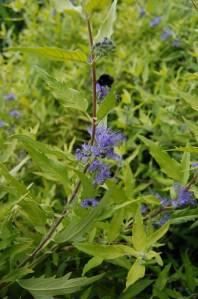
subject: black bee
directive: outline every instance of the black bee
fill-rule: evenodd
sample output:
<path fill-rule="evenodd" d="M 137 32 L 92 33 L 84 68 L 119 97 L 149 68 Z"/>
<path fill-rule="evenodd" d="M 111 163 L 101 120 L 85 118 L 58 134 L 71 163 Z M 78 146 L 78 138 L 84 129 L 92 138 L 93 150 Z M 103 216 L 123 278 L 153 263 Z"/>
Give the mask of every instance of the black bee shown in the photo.
<path fill-rule="evenodd" d="M 114 78 L 111 76 L 107 74 L 102 74 L 97 81 L 98 84 L 99 82 L 100 86 L 108 86 L 110 89 L 114 81 Z"/>

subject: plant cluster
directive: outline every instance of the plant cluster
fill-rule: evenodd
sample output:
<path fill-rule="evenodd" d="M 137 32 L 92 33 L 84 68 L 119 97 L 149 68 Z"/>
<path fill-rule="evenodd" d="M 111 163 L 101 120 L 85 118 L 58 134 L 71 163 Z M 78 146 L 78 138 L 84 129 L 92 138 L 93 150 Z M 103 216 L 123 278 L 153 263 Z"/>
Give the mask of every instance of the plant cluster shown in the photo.
<path fill-rule="evenodd" d="M 198 171 L 197 166 L 197 111 L 196 34 L 194 30 L 198 15 L 192 4 L 185 1 L 148 1 L 140 6 L 134 1 L 86 0 L 72 1 L 68 0 L 38 1 L 15 0 L 4 3 L 2 12 L 6 17 L 1 30 L 3 50 L 0 61 L 3 71 L 0 78 L 3 87 L 0 102 L 0 140 L 1 144 L 0 157 L 0 295 L 3 299 L 12 298 L 31 298 L 40 299 L 69 298 L 93 299 L 97 298 L 112 299 L 151 298 L 156 299 L 181 298 L 192 299 L 198 297 L 197 230 L 198 223 L 197 188 Z M 9 14 L 23 19 L 21 30 L 6 19 Z"/>

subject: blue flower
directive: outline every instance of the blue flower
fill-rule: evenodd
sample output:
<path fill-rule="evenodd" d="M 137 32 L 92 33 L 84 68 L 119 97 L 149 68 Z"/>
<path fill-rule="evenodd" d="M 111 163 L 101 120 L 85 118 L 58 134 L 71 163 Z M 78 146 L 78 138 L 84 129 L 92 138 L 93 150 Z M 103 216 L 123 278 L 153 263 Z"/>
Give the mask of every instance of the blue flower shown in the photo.
<path fill-rule="evenodd" d="M 16 95 L 13 93 L 11 92 L 7 94 L 4 96 L 5 101 L 12 101 L 16 99 Z"/>
<path fill-rule="evenodd" d="M 160 219 L 158 223 L 160 225 L 158 226 L 163 226 L 170 218 L 170 214 L 169 213 L 165 213 Z"/>
<path fill-rule="evenodd" d="M 141 213 L 144 214 L 148 211 L 148 207 L 144 204 L 141 204 Z"/>
<path fill-rule="evenodd" d="M 86 199 L 82 201 L 81 200 L 80 206 L 81 204 L 81 207 L 85 208 L 92 207 L 96 207 L 98 205 L 99 201 L 93 198 L 89 198 L 91 199 Z"/>
<path fill-rule="evenodd" d="M 198 162 L 194 162 L 193 164 L 192 162 L 192 166 L 193 168 L 197 168 L 198 166 Z"/>
<path fill-rule="evenodd" d="M 166 29 L 167 30 L 164 30 L 160 37 L 161 39 L 161 40 L 165 41 L 166 40 L 170 37 L 172 36 L 172 32 L 170 30 Z"/>
<path fill-rule="evenodd" d="M 97 81 L 96 86 L 96 90 L 98 98 L 99 102 L 100 101 L 109 93 L 110 89 L 108 86 L 106 86 L 100 85 Z"/>
<path fill-rule="evenodd" d="M 140 7 L 139 10 L 139 15 L 140 17 L 144 17 L 146 13 L 144 8 L 142 7 Z"/>
<path fill-rule="evenodd" d="M 190 191 L 185 187 L 180 187 L 178 191 L 178 192 L 176 200 L 173 200 L 172 202 L 172 206 L 175 208 L 185 207 L 191 205 L 196 205 L 196 201 L 194 197 L 194 193 Z"/>
<path fill-rule="evenodd" d="M 104 149 L 108 150 L 106 149 L 112 148 L 120 143 L 124 140 L 124 136 L 120 133 L 114 132 L 110 129 L 105 127 L 106 126 L 98 126 L 96 130 L 96 138 L 95 136 L 97 146 L 102 149 L 104 150 Z"/>
<path fill-rule="evenodd" d="M 170 200 L 166 198 L 161 196 L 161 195 L 157 193 L 153 194 L 156 195 L 154 196 L 160 200 L 160 202 L 161 206 L 166 207 L 171 206 L 171 201 Z"/>
<path fill-rule="evenodd" d="M 181 41 L 177 38 L 173 40 L 172 43 L 173 47 L 178 48 L 182 47 L 181 46 Z"/>
<path fill-rule="evenodd" d="M 94 173 L 94 184 L 97 185 L 103 184 L 105 181 L 107 179 L 111 177 L 111 173 L 108 165 L 104 163 L 103 162 L 98 160 L 94 160 L 90 165 L 88 169 L 88 170 L 90 173 Z"/>
<path fill-rule="evenodd" d="M 16 118 L 20 118 L 21 117 L 21 113 L 17 110 L 14 109 L 10 111 L 9 114 L 11 117 Z"/>
<path fill-rule="evenodd" d="M 161 21 L 161 17 L 159 16 L 158 16 L 154 18 L 150 21 L 150 27 L 152 28 L 157 26 Z"/>
<path fill-rule="evenodd" d="M 76 150 L 76 159 L 83 162 L 83 163 L 87 163 L 88 161 L 93 160 L 92 161 L 88 168 L 88 172 L 93 175 L 93 181 L 94 185 L 103 184 L 105 180 L 111 177 L 111 174 L 109 165 L 100 160 L 105 158 L 115 160 L 120 161 L 122 157 L 114 152 L 114 147 L 120 143 L 124 140 L 124 136 L 120 133 L 114 132 L 110 129 L 109 129 L 104 126 L 98 126 L 96 128 L 95 141 L 94 145 L 87 144 L 83 144 L 81 148 Z M 90 135 L 92 130 L 89 130 Z"/>
<path fill-rule="evenodd" d="M 1 128 L 5 127 L 6 123 L 2 120 L 0 120 L 0 128 Z"/>

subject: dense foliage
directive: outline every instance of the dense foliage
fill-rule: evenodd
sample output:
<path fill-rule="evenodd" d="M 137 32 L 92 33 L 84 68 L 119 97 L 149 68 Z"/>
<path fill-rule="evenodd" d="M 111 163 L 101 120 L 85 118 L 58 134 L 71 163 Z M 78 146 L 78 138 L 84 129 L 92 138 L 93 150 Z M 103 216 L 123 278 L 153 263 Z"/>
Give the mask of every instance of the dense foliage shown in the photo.
<path fill-rule="evenodd" d="M 121 299 L 144 298 L 163 299 L 198 298 L 198 243 L 197 239 L 198 225 L 197 185 L 198 171 L 198 153 L 197 48 L 197 32 L 198 14 L 195 1 L 179 0 L 174 1 L 152 0 L 143 1 L 125 0 L 83 0 L 79 1 L 59 0 L 7 0 L 0 3 L 0 71 L 0 115 L 0 297 L 4 299 L 51 299 L 55 298 L 82 299 Z"/>

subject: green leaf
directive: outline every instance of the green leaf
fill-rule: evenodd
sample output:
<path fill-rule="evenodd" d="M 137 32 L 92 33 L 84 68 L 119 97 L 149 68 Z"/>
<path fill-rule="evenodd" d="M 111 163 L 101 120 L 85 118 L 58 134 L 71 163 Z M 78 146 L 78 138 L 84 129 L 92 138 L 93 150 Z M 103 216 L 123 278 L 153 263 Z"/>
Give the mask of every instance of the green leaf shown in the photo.
<path fill-rule="evenodd" d="M 15 137 L 20 140 L 23 144 L 25 148 L 29 153 L 34 161 L 43 172 L 46 173 L 49 179 L 54 180 L 60 183 L 62 183 L 66 190 L 67 190 L 68 186 L 68 181 L 67 170 L 65 166 L 60 162 L 54 159 L 53 160 L 47 157 L 45 153 L 45 148 L 42 149 L 36 142 L 27 136 L 21 135 L 16 135 Z"/>
<path fill-rule="evenodd" d="M 134 220 L 132 231 L 132 241 L 134 248 L 138 251 L 142 251 L 146 248 L 147 242 L 146 234 L 144 228 L 144 226 L 142 216 L 140 210 L 140 208 L 138 207 Z"/>
<path fill-rule="evenodd" d="M 87 231 L 89 231 L 93 224 L 97 219 L 100 214 L 101 214 L 101 210 L 99 206 L 89 212 L 88 215 L 84 216 L 79 222 L 80 223 L 72 222 L 65 228 L 67 229 L 65 229 L 56 235 L 55 239 L 57 243 L 62 243 L 70 241 L 76 241 L 82 237 Z"/>
<path fill-rule="evenodd" d="M 0 173 L 6 180 L 11 186 L 15 188 L 15 192 L 17 196 L 21 196 L 27 193 L 28 193 L 28 191 L 24 185 L 20 182 L 13 177 L 15 176 L 12 176 L 4 164 L 0 163 Z"/>
<path fill-rule="evenodd" d="M 63 12 L 68 13 L 73 15 L 74 14 L 81 15 L 82 11 L 82 7 L 80 6 L 75 6 L 68 0 L 53 0 L 54 5 L 56 10 L 59 12 Z"/>
<path fill-rule="evenodd" d="M 132 248 L 124 245 L 105 245 L 101 244 L 83 243 L 75 243 L 74 245 L 77 249 L 86 253 L 93 256 L 96 256 L 102 259 L 115 259 L 125 255 L 130 255 L 137 256 L 137 252 Z"/>
<path fill-rule="evenodd" d="M 184 152 L 182 157 L 181 166 L 183 176 L 182 179 L 182 184 L 184 187 L 185 183 L 186 185 L 188 181 L 190 176 L 190 153 L 186 152 Z"/>
<path fill-rule="evenodd" d="M 83 271 L 82 275 L 84 276 L 87 272 L 96 267 L 102 264 L 103 260 L 102 258 L 96 256 L 92 258 L 86 263 L 86 264 L 83 269 Z"/>
<path fill-rule="evenodd" d="M 96 41 L 99 41 L 105 38 L 106 37 L 110 38 L 113 32 L 113 25 L 116 19 L 116 12 L 117 0 L 114 0 L 105 18 L 103 23 L 102 24 L 96 37 Z"/>
<path fill-rule="evenodd" d="M 190 105 L 192 109 L 198 111 L 198 105 L 197 96 L 195 95 L 193 95 L 188 92 L 189 93 L 182 92 L 178 90 L 177 91 L 178 95 L 188 104 Z"/>
<path fill-rule="evenodd" d="M 105 98 L 103 102 L 101 103 L 97 112 L 97 116 L 98 120 L 102 120 L 115 106 L 116 102 L 115 101 L 115 95 L 114 90 L 113 88 Z"/>
<path fill-rule="evenodd" d="M 182 258 L 185 270 L 185 274 L 186 280 L 187 285 L 191 292 L 194 292 L 197 284 L 196 284 L 194 271 L 193 270 L 193 265 L 190 260 L 188 255 L 186 251 L 185 253 L 182 254 Z"/>
<path fill-rule="evenodd" d="M 169 228 L 169 222 L 166 223 L 161 227 L 157 230 L 148 236 L 147 241 L 147 248 L 149 248 L 153 246 L 157 241 L 165 235 Z"/>
<path fill-rule="evenodd" d="M 160 166 L 162 171 L 164 172 L 170 177 L 177 181 L 181 182 L 182 178 L 182 170 L 180 164 L 175 160 L 170 157 L 165 151 L 161 149 L 162 148 L 153 142 L 142 136 L 139 136 L 139 137 L 149 148 L 150 153 Z"/>
<path fill-rule="evenodd" d="M 38 226 L 44 227 L 46 223 L 46 216 L 43 210 L 41 209 L 36 201 L 29 199 L 28 200 L 24 200 L 20 202 L 20 206 L 22 209 L 22 213 L 24 213 L 28 219 L 35 227 L 40 227 Z"/>
<path fill-rule="evenodd" d="M 96 196 L 97 195 L 97 191 L 95 187 L 93 185 L 93 180 L 88 178 L 87 175 L 78 171 L 75 171 L 78 176 L 80 179 L 82 186 L 83 191 L 82 192 L 81 197 L 84 198 L 92 198 Z"/>
<path fill-rule="evenodd" d="M 86 0 L 84 5 L 84 9 L 87 14 L 91 14 L 95 11 L 101 10 L 105 8 L 110 4 L 110 0 Z"/>
<path fill-rule="evenodd" d="M 57 278 L 52 277 L 44 278 L 35 278 L 19 280 L 19 283 L 21 287 L 29 291 L 34 297 L 39 298 L 51 298 L 46 296 L 48 296 L 65 295 L 74 293 L 78 291 L 83 287 L 93 283 L 98 280 L 103 276 L 103 274 L 87 278 L 88 277 L 78 278 L 69 279 L 68 275 L 63 276 L 65 277 Z"/>
<path fill-rule="evenodd" d="M 14 47 L 7 50 L 12 51 L 18 51 L 34 55 L 38 56 L 42 58 L 52 59 L 53 60 L 67 62 L 65 61 L 71 60 L 69 61 L 87 62 L 87 55 L 83 52 L 80 50 L 73 50 L 75 51 L 60 49 L 62 48 L 48 47 L 26 48 L 24 47 Z"/>
<path fill-rule="evenodd" d="M 155 283 L 154 288 L 156 288 L 158 290 L 162 291 L 166 285 L 166 284 L 168 280 L 168 275 L 171 265 L 172 264 L 167 264 L 169 265 L 166 265 L 162 271 L 160 273 Z"/>
<path fill-rule="evenodd" d="M 139 281 L 138 281 L 128 288 L 118 299 L 131 299 L 135 296 L 139 294 L 149 286 L 153 281 L 146 278 Z"/>
<path fill-rule="evenodd" d="M 86 111 L 88 107 L 88 102 L 83 93 L 76 90 L 72 88 L 69 88 L 65 83 L 58 81 L 51 76 L 44 70 L 37 66 L 35 67 L 41 77 L 45 82 L 51 91 L 55 98 L 56 98 L 61 101 L 61 103 L 65 106 L 63 107 L 67 107 L 83 111 Z"/>
<path fill-rule="evenodd" d="M 184 223 L 190 221 L 195 221 L 198 217 L 198 208 L 185 208 L 187 209 L 177 210 L 172 213 L 172 215 L 170 221 L 171 224 L 179 224 Z"/>
<path fill-rule="evenodd" d="M 123 222 L 124 214 L 124 209 L 121 209 L 116 212 L 115 213 L 110 223 L 109 222 L 109 227 L 107 233 L 108 242 L 113 242 L 118 236 L 120 232 L 122 223 Z"/>
<path fill-rule="evenodd" d="M 127 288 L 131 285 L 135 283 L 138 279 L 143 278 L 145 274 L 145 266 L 140 262 L 143 262 L 139 259 L 136 259 L 135 263 L 134 263 L 129 271 L 127 276 L 126 287 Z"/>

